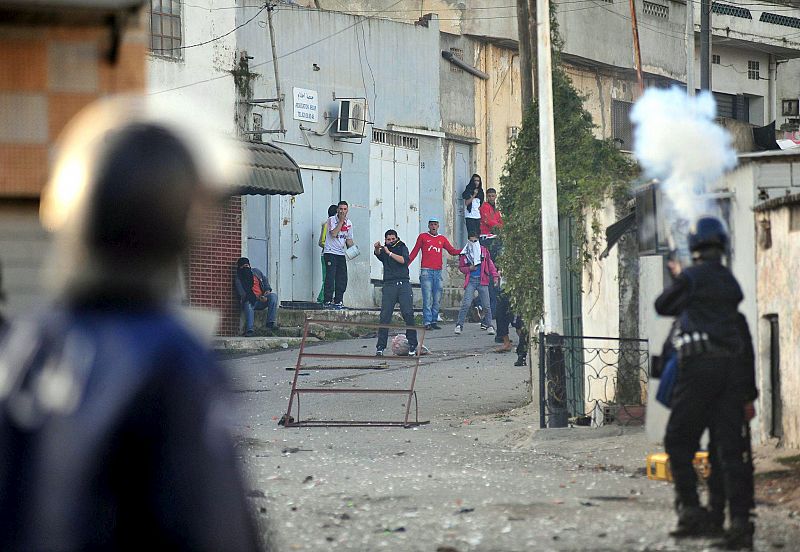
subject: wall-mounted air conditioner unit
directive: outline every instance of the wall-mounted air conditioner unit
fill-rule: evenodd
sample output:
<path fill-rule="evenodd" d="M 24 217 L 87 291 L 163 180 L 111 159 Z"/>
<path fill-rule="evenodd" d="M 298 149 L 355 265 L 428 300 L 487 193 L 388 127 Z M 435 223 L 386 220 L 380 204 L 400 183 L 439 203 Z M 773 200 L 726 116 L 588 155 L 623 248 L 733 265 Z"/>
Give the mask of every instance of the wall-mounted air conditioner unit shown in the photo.
<path fill-rule="evenodd" d="M 336 123 L 334 126 L 334 133 L 339 136 L 354 137 L 364 137 L 366 124 L 367 110 L 366 100 L 362 99 L 338 99 L 338 114 Z"/>

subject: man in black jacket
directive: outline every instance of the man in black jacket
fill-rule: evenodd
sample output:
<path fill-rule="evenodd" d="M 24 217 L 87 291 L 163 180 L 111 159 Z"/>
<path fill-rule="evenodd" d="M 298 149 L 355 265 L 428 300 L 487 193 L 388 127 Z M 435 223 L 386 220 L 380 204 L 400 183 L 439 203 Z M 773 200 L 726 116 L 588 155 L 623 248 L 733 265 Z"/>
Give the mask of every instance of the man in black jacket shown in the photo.
<path fill-rule="evenodd" d="M 679 358 L 679 369 L 672 400 L 672 408 L 664 441 L 675 483 L 678 525 L 672 536 L 687 537 L 703 535 L 709 522 L 707 512 L 700 507 L 696 485 L 696 474 L 692 464 L 703 430 L 711 428 L 724 479 L 724 485 L 731 522 L 726 537 L 726 544 L 735 548 L 751 548 L 754 528 L 750 518 L 752 499 L 747 490 L 748 467 L 742 456 L 742 442 L 741 433 L 750 386 L 745 384 L 742 362 L 736 362 L 745 352 L 746 348 L 740 326 L 740 316 L 737 309 L 743 295 L 738 282 L 721 261 L 728 244 L 728 235 L 721 221 L 713 217 L 700 217 L 689 235 L 689 245 L 694 264 L 678 274 L 673 283 L 656 300 L 655 306 L 658 314 L 677 317 L 679 329 L 675 342 Z"/>
<path fill-rule="evenodd" d="M 395 230 L 391 229 L 385 232 L 385 245 L 377 241 L 374 245 L 374 255 L 383 263 L 383 280 L 380 324 L 390 324 L 395 305 L 398 303 L 406 326 L 414 326 L 413 298 L 409 275 L 409 251 L 407 247 L 399 238 Z M 378 339 L 376 349 L 376 356 L 383 356 L 388 341 L 388 328 L 380 328 L 378 332 Z M 415 330 L 407 330 L 406 334 L 409 344 L 409 356 L 417 355 L 417 334 Z"/>

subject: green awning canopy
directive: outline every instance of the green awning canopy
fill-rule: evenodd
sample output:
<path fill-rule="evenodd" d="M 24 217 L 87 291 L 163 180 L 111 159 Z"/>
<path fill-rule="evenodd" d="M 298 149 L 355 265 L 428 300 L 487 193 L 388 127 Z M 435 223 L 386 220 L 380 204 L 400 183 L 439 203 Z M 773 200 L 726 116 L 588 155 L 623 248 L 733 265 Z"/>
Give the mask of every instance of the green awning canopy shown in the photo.
<path fill-rule="evenodd" d="M 249 156 L 248 171 L 243 184 L 238 191 L 240 195 L 295 195 L 303 193 L 303 187 L 300 168 L 290 156 L 283 150 L 271 144 L 265 143 L 245 142 L 245 147 Z"/>

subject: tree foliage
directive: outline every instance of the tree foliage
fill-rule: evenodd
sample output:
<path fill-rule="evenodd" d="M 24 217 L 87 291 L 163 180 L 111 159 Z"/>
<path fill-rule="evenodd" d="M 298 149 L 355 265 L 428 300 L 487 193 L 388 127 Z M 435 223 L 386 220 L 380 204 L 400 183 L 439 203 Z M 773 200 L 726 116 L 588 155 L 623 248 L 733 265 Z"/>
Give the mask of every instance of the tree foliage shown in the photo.
<path fill-rule="evenodd" d="M 576 223 L 575 239 L 579 248 L 579 254 L 573 270 L 580 270 L 599 250 L 601 229 L 593 216 L 606 198 L 623 196 L 626 192 L 627 183 L 634 173 L 634 166 L 615 146 L 611 140 L 599 140 L 593 134 L 594 124 L 591 116 L 583 107 L 583 100 L 558 62 L 561 44 L 554 18 L 551 18 L 553 37 L 553 90 L 555 147 L 559 213 L 570 216 Z M 503 242 L 503 254 L 499 262 L 514 309 L 529 321 L 541 320 L 543 309 L 540 172 L 538 104 L 536 100 L 525 113 L 519 135 L 511 147 L 501 180 L 502 192 L 499 201 L 504 217 L 504 225 L 501 235 Z M 587 232 L 587 220 L 592 220 L 591 230 Z"/>

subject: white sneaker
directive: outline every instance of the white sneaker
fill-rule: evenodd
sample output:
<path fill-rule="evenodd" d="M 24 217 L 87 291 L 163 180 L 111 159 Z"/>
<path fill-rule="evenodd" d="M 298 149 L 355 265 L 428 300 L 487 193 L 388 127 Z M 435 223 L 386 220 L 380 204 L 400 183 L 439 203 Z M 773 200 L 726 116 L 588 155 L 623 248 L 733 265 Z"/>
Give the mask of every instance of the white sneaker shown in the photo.
<path fill-rule="evenodd" d="M 455 327 L 454 333 L 459 336 L 462 332 L 462 325 L 458 324 Z"/>
<path fill-rule="evenodd" d="M 489 326 L 487 329 L 487 333 L 490 335 L 494 335 L 496 333 L 494 328 L 493 326 Z"/>

